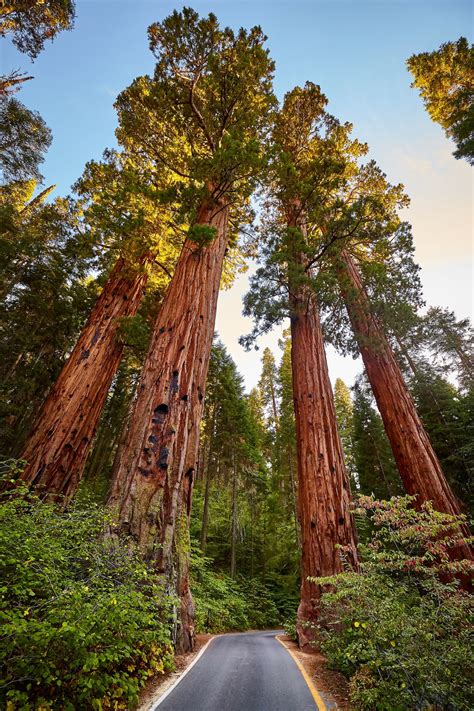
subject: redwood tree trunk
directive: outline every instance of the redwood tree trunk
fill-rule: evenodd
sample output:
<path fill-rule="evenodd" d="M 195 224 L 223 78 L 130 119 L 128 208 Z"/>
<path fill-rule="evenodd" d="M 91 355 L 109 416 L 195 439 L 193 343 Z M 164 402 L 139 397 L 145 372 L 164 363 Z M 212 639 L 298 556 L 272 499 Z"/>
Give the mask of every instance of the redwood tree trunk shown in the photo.
<path fill-rule="evenodd" d="M 120 258 L 113 269 L 71 354 L 41 409 L 22 456 L 28 462 L 21 477 L 26 482 L 44 492 L 48 497 L 68 501 L 77 489 L 106 396 L 121 359 L 124 346 L 116 337 L 121 318 L 135 315 L 140 305 L 147 278 L 146 272 L 131 272 L 124 259 Z"/>
<path fill-rule="evenodd" d="M 384 425 L 405 490 L 408 494 L 417 496 L 417 505 L 431 500 L 436 510 L 454 515 L 461 514 L 461 508 L 447 482 L 433 448 L 416 410 L 414 402 L 405 383 L 392 349 L 376 316 L 372 313 L 370 301 L 353 258 L 347 251 L 342 250 L 338 264 L 338 277 L 341 290 L 365 367 Z M 468 545 L 461 545 L 453 552 L 456 558 L 464 557 L 472 560 L 472 551 Z M 465 535 L 470 535 L 466 526 L 463 530 Z"/>
<path fill-rule="evenodd" d="M 297 442 L 298 484 L 298 508 L 302 542 L 301 579 L 301 598 L 297 615 L 297 628 L 300 647 L 306 647 L 314 638 L 314 631 L 305 626 L 318 620 L 318 606 L 322 591 L 319 586 L 307 580 L 308 576 L 330 576 L 343 571 L 345 561 L 349 567 L 357 567 L 357 546 L 355 528 L 350 508 L 350 487 L 344 461 L 342 446 L 338 432 L 335 408 L 327 364 L 317 302 L 313 291 L 307 284 L 290 285 L 291 301 L 292 374 Z M 296 255 L 296 260 L 302 262 L 302 255 Z M 336 545 L 344 546 L 344 551 L 337 549 Z M 295 224 L 302 231 L 305 225 Z"/>
<path fill-rule="evenodd" d="M 193 477 L 196 468 L 197 448 L 193 446 L 202 415 L 206 381 L 213 336 L 219 288 L 227 241 L 228 207 L 211 201 L 202 204 L 198 214 L 197 224 L 215 226 L 216 236 L 208 246 L 200 247 L 190 240 L 186 241 L 175 269 L 173 277 L 156 320 L 149 350 L 144 364 L 130 421 L 115 462 L 112 487 L 109 503 L 117 508 L 121 525 L 137 540 L 149 558 L 155 560 L 158 570 L 169 574 L 172 567 L 172 549 L 183 477 Z M 190 462 L 190 448 L 196 453 Z"/>

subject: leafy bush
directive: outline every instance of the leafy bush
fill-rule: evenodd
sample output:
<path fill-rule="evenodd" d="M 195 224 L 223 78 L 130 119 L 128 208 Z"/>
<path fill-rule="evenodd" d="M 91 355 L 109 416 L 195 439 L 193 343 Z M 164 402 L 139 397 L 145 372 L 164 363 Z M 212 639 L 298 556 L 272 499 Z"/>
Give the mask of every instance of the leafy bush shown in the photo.
<path fill-rule="evenodd" d="M 211 570 L 212 560 L 203 556 L 195 546 L 192 555 L 191 580 L 191 587 L 196 607 L 196 631 L 214 633 L 271 627 L 278 624 L 279 618 L 278 611 L 268 591 L 260 581 L 253 579 L 238 578 L 234 580 L 228 575 Z"/>
<path fill-rule="evenodd" d="M 382 711 L 399 711 L 429 709 L 467 710 L 474 708 L 469 662 L 471 658 L 473 610 L 472 596 L 461 591 L 450 573 L 469 570 L 468 562 L 450 562 L 448 552 L 460 536 L 457 518 L 436 512 L 428 503 L 419 513 L 410 508 L 411 497 L 394 498 L 389 502 L 375 501 L 367 496 L 359 500 L 359 514 L 369 516 L 373 532 L 370 542 L 361 548 L 361 573 L 348 572 L 331 578 L 318 578 L 318 582 L 332 587 L 323 595 L 320 627 L 323 651 L 327 654 L 330 664 L 350 678 L 351 700 L 355 708 Z"/>
<path fill-rule="evenodd" d="M 284 623 L 284 631 L 286 635 L 290 637 L 293 641 L 297 641 L 298 639 L 296 624 L 296 619 L 293 617 L 289 619 Z"/>
<path fill-rule="evenodd" d="M 132 542 L 103 537 L 109 515 L 99 506 L 82 502 L 73 505 L 66 513 L 23 492 L 22 497 L 4 493 L 0 500 L 0 564 L 1 576 L 0 621 L 2 632 L 0 659 L 3 680 L 0 685 L 0 706 L 9 710 L 48 709 L 130 709 L 137 702 L 139 690 L 150 675 L 171 668 L 173 659 L 169 628 L 171 599 L 165 595 L 163 584 L 153 571 L 144 564 Z"/>

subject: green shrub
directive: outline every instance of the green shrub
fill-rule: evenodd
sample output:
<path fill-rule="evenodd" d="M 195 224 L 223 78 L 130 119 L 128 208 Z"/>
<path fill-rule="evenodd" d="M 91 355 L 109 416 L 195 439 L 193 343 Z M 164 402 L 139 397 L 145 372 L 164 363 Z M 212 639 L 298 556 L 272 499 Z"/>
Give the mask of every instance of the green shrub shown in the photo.
<path fill-rule="evenodd" d="M 456 518 L 436 512 L 428 504 L 418 513 L 410 507 L 411 497 L 393 499 L 389 502 L 378 502 L 363 496 L 360 501 L 359 514 L 370 514 L 373 533 L 370 542 L 361 549 L 361 573 L 346 573 L 330 578 L 317 579 L 322 584 L 330 584 L 330 590 L 323 595 L 320 630 L 322 645 L 331 665 L 350 678 L 351 698 L 354 708 L 378 711 L 400 711 L 430 709 L 468 710 L 474 708 L 471 661 L 473 609 L 471 595 L 462 592 L 449 574 L 461 570 L 468 571 L 469 563 L 449 562 L 448 549 L 460 538 Z"/>
<path fill-rule="evenodd" d="M 130 709 L 137 702 L 139 690 L 150 675 L 171 668 L 173 658 L 169 629 L 172 600 L 165 595 L 163 584 L 153 571 L 143 563 L 132 542 L 104 537 L 109 515 L 99 506 L 81 501 L 65 512 L 30 495 L 21 497 L 4 494 L 0 500 L 0 568 L 1 574 L 0 623 L 1 627 L 0 660 L 2 679 L 0 686 L 0 706 L 11 710 L 46 709 Z"/>
<path fill-rule="evenodd" d="M 279 618 L 278 611 L 267 589 L 258 580 L 241 578 L 233 579 L 228 575 L 211 570 L 212 560 L 203 556 L 195 546 L 192 555 L 191 580 L 191 588 L 196 607 L 196 631 L 214 633 L 252 629 L 265 628 L 278 624 Z"/>
<path fill-rule="evenodd" d="M 293 617 L 287 620 L 284 624 L 284 631 L 286 635 L 290 637 L 293 641 L 297 641 L 298 637 L 297 635 L 296 622 L 296 618 Z"/>

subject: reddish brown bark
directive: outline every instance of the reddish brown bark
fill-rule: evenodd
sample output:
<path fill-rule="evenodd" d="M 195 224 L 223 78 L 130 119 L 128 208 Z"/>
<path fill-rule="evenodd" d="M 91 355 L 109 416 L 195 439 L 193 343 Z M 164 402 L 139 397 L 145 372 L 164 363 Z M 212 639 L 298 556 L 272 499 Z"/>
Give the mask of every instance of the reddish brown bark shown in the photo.
<path fill-rule="evenodd" d="M 297 441 L 298 483 L 298 508 L 301 532 L 302 549 L 301 572 L 301 597 L 297 617 L 297 629 L 300 646 L 305 647 L 314 637 L 314 632 L 304 624 L 317 622 L 319 600 L 322 592 L 320 586 L 308 581 L 308 576 L 330 576 L 343 571 L 345 561 L 349 567 L 357 567 L 357 548 L 355 528 L 350 509 L 350 487 L 343 456 L 342 446 L 338 432 L 335 408 L 327 364 L 317 302 L 313 290 L 307 285 L 290 286 L 291 300 L 292 373 Z M 337 545 L 344 546 L 344 551 L 337 549 Z"/>
<path fill-rule="evenodd" d="M 418 415 L 414 402 L 406 385 L 392 349 L 376 316 L 372 313 L 370 301 L 353 258 L 347 251 L 342 250 L 338 264 L 338 276 L 340 287 L 365 367 L 405 490 L 408 494 L 417 496 L 417 505 L 431 500 L 436 510 L 455 515 L 461 513 L 461 508 L 447 482 L 427 434 Z M 464 557 L 472 560 L 472 551 L 468 545 L 462 545 L 454 552 L 455 558 Z M 470 535 L 467 526 L 462 533 Z"/>
<path fill-rule="evenodd" d="M 218 294 L 227 241 L 228 207 L 210 202 L 202 205 L 196 223 L 215 226 L 216 236 L 208 246 L 199 247 L 189 239 L 185 243 L 168 290 L 156 320 L 149 350 L 145 361 L 131 418 L 114 465 L 113 483 L 109 503 L 117 507 L 121 524 L 140 544 L 150 559 L 154 559 L 159 570 L 169 573 L 172 566 L 172 550 L 183 477 L 193 478 L 196 469 L 197 449 L 192 443 L 199 430 L 215 322 Z M 191 449 L 195 453 L 190 462 L 189 456 Z"/>
<path fill-rule="evenodd" d="M 147 277 L 146 272 L 131 271 L 121 257 L 113 269 L 71 354 L 43 405 L 22 456 L 27 462 L 21 479 L 53 498 L 68 501 L 77 489 L 106 396 L 121 359 L 124 346 L 116 337 L 121 318 L 135 315 L 141 302 Z"/>

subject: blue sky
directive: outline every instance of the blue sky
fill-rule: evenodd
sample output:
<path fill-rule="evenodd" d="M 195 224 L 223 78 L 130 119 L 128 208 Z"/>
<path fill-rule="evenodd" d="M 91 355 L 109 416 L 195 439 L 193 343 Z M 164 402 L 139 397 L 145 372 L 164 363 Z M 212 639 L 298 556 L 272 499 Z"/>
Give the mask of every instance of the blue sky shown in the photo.
<path fill-rule="evenodd" d="M 216 13 L 222 23 L 235 27 L 260 24 L 268 37 L 268 45 L 277 65 L 275 87 L 279 98 L 295 85 L 310 80 L 320 84 L 329 99 L 329 110 L 341 119 L 353 122 L 355 136 L 369 143 L 371 153 L 393 182 L 404 182 L 413 201 L 405 217 L 412 221 L 427 301 L 454 308 L 460 316 L 472 314 L 472 186 L 470 168 L 450 156 L 453 148 L 440 127 L 430 121 L 405 69 L 405 60 L 413 53 L 437 48 L 443 42 L 472 34 L 472 3 L 462 0 L 307 0 L 281 1 L 219 0 L 189 3 L 201 14 Z M 53 132 L 53 143 L 43 168 L 47 184 L 57 183 L 57 194 L 65 194 L 80 175 L 87 160 L 100 157 L 104 148 L 115 144 L 116 115 L 113 107 L 114 97 L 138 75 L 153 71 L 153 58 L 147 47 L 146 29 L 151 22 L 159 20 L 183 4 L 151 0 L 78 0 L 75 30 L 60 34 L 33 64 L 5 41 L 0 57 L 3 72 L 20 67 L 36 77 L 25 85 L 19 96 L 26 105 L 39 111 Z M 237 343 L 238 336 L 250 328 L 240 315 L 240 298 L 246 290 L 247 279 L 243 276 L 231 291 L 224 294 L 219 309 L 218 329 L 250 386 L 258 376 L 258 354 L 245 354 Z M 360 366 L 329 354 L 331 377 L 339 375 L 350 381 Z M 261 344 L 276 345 L 277 333 Z"/>

